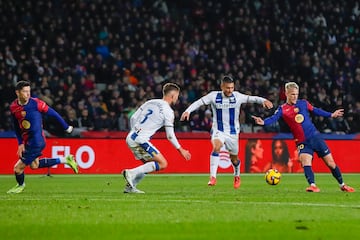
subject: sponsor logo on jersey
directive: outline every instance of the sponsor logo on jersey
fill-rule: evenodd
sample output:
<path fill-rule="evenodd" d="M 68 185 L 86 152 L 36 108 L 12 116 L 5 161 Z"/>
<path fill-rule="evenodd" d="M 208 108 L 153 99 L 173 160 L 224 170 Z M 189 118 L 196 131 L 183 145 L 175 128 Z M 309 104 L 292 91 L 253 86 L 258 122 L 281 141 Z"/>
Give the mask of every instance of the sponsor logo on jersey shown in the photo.
<path fill-rule="evenodd" d="M 22 127 L 25 129 L 29 129 L 31 125 L 29 121 L 25 120 L 24 119 L 21 123 Z"/>
<path fill-rule="evenodd" d="M 297 114 L 295 117 L 295 121 L 298 123 L 302 123 L 304 120 L 304 116 L 301 114 Z"/>

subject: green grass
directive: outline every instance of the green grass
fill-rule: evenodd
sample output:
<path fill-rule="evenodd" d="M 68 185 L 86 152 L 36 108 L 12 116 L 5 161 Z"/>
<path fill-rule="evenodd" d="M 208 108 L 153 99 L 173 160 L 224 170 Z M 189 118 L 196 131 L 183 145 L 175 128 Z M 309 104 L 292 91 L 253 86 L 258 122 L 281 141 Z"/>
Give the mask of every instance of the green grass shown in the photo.
<path fill-rule="evenodd" d="M 53 177 L 45 177 L 38 175 L 26 175 L 26 190 L 20 194 L 10 195 L 5 192 L 15 184 L 14 176 L 0 176 L 0 239 L 181 239 L 323 239 L 360 239 L 360 191 L 359 174 L 350 174 L 344 175 L 345 180 L 359 191 L 353 193 L 341 192 L 331 174 L 316 174 L 317 184 L 321 189 L 321 193 L 305 193 L 306 183 L 303 174 L 284 175 L 278 187 L 265 184 L 263 175 L 242 174 L 242 185 L 237 191 L 232 188 L 232 176 L 225 174 L 218 176 L 218 184 L 214 187 L 207 187 L 208 175 L 148 175 L 138 187 L 147 194 L 123 194 L 124 181 L 121 175 L 53 175 Z"/>

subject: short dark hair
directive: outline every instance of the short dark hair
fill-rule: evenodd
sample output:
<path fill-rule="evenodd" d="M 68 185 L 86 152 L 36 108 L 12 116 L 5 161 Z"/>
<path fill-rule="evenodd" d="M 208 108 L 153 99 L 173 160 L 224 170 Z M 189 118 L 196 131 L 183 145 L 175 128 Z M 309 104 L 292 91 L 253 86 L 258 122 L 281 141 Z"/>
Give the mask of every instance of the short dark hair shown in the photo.
<path fill-rule="evenodd" d="M 232 77 L 228 76 L 224 76 L 222 80 L 222 83 L 233 83 L 234 81 Z"/>
<path fill-rule="evenodd" d="M 167 95 L 170 91 L 174 91 L 174 90 L 179 92 L 180 91 L 180 87 L 177 84 L 173 83 L 166 83 L 163 87 L 163 95 Z"/>
<path fill-rule="evenodd" d="M 20 90 L 24 88 L 25 87 L 30 86 L 30 82 L 22 80 L 18 82 L 17 81 L 15 88 L 15 90 Z"/>

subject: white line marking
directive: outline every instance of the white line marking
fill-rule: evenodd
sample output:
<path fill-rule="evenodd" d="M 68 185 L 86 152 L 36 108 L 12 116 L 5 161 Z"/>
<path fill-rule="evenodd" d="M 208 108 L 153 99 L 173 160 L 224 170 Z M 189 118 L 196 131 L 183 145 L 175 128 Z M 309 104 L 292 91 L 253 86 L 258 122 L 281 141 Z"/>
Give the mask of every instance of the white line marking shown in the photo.
<path fill-rule="evenodd" d="M 329 203 L 314 203 L 292 202 L 266 202 L 244 201 L 216 201 L 216 204 L 229 204 L 234 205 L 232 204 L 247 205 L 262 205 L 285 206 L 283 205 L 292 206 L 297 206 L 318 207 L 326 207 L 349 208 L 359 208 L 360 210 L 360 205 L 333 204 Z M 142 197 L 142 199 L 130 199 L 116 198 L 112 199 L 104 198 L 88 198 L 84 199 L 68 198 L 61 198 L 54 196 L 54 200 L 63 201 L 72 201 L 76 200 L 81 201 L 87 201 L 92 202 L 90 201 L 120 202 L 163 202 L 186 203 L 197 203 L 201 204 L 212 203 L 215 201 L 205 200 L 194 200 L 188 199 L 190 200 L 174 199 L 163 199 L 165 200 L 157 199 L 146 199 Z M 0 201 L 24 201 L 24 198 L 6 198 L 0 197 Z M 39 198 L 30 198 L 25 201 L 42 201 L 45 199 Z"/>

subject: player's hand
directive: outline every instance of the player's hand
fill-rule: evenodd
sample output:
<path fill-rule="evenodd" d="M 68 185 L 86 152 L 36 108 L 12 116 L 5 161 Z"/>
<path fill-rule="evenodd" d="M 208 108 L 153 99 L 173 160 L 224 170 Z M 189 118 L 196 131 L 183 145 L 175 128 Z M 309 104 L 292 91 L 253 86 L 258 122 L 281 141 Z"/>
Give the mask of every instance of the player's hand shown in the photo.
<path fill-rule="evenodd" d="M 342 117 L 344 114 L 344 109 L 339 109 L 335 111 L 331 114 L 332 119 L 333 118 Z"/>
<path fill-rule="evenodd" d="M 273 108 L 273 103 L 271 101 L 267 100 L 265 100 L 263 104 L 263 107 L 269 109 Z"/>
<path fill-rule="evenodd" d="M 184 149 L 181 147 L 177 150 L 180 152 L 180 153 L 187 161 L 191 159 L 191 155 L 189 151 Z"/>
<path fill-rule="evenodd" d="M 24 144 L 20 144 L 18 147 L 17 154 L 19 158 L 21 158 L 24 151 L 25 151 L 25 147 Z"/>
<path fill-rule="evenodd" d="M 70 134 L 73 130 L 73 126 L 69 126 L 65 131 Z"/>
<path fill-rule="evenodd" d="M 189 112 L 184 112 L 181 116 L 180 121 L 189 120 L 189 116 L 190 116 Z"/>
<path fill-rule="evenodd" d="M 261 118 L 256 116 L 252 116 L 252 117 L 255 121 L 256 124 L 260 125 L 264 125 L 264 120 Z"/>

